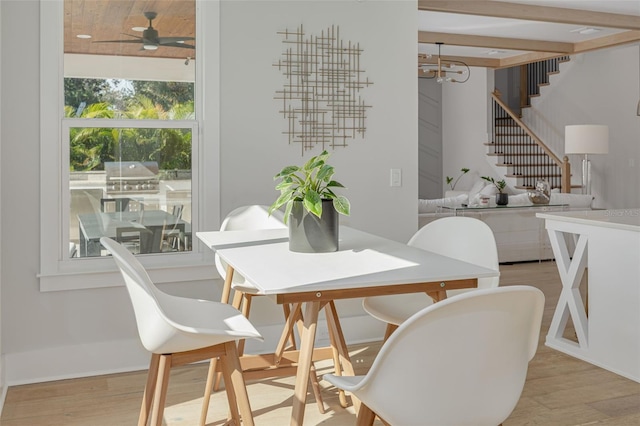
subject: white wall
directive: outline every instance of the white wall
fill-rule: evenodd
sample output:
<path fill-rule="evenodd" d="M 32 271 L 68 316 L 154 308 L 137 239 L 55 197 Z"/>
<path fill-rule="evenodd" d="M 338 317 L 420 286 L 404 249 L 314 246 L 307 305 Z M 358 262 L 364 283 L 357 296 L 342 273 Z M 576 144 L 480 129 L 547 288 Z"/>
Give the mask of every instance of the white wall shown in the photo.
<path fill-rule="evenodd" d="M 333 24 L 339 25 L 343 38 L 359 42 L 364 50 L 361 66 L 374 84 L 362 94 L 372 107 L 368 113 L 366 138 L 334 152 L 330 162 L 337 168 L 336 178 L 349 187 L 346 192 L 352 203 L 352 216 L 344 221 L 355 227 L 405 242 L 417 227 L 417 80 L 415 76 L 417 10 L 416 1 L 223 2 L 221 23 L 206 23 L 220 26 L 221 48 L 220 151 L 221 173 L 221 210 L 223 215 L 240 205 L 252 203 L 270 204 L 276 197 L 272 177 L 283 165 L 296 164 L 303 160 L 296 147 L 287 146 L 273 94 L 282 83 L 279 72 L 271 65 L 281 54 L 281 39 L 275 32 L 302 24 L 310 31 L 319 31 Z M 6 359 L 6 382 L 13 384 L 146 367 L 148 358 L 138 341 L 129 300 L 124 287 L 40 293 L 38 280 L 40 242 L 39 167 L 39 33 L 37 25 L 24 32 L 24 22 L 37 23 L 39 19 L 39 1 L 4 1 L 0 2 L 3 19 L 0 49 L 2 55 L 0 79 L 2 92 L 0 187 L 3 209 L 1 220 L 1 340 Z M 218 287 L 206 282 L 162 287 L 173 293 L 218 299 Z M 369 320 L 356 301 L 338 307 L 345 318 L 355 324 Z M 258 326 L 281 319 L 281 312 L 261 312 L 259 306 L 254 317 Z M 403 170 L 403 187 L 389 188 L 389 171 L 392 167 Z M 348 332 L 347 339 L 361 338 Z"/>
<path fill-rule="evenodd" d="M 488 142 L 488 96 L 493 90 L 493 72 L 483 68 L 473 68 L 471 70 L 469 81 L 462 84 L 444 84 L 443 89 L 443 173 L 447 176 L 458 177 L 461 168 L 470 168 L 470 172 L 461 178 L 455 190 L 462 190 L 469 189 L 477 178 L 484 175 L 497 176 L 486 155 L 487 150 L 484 144 Z"/>
<path fill-rule="evenodd" d="M 373 84 L 361 92 L 365 102 L 373 106 L 367 113 L 365 138 L 351 140 L 348 147 L 334 150 L 329 162 L 336 167 L 336 179 L 349 188 L 343 192 L 352 202 L 352 214 L 343 223 L 405 242 L 416 229 L 417 181 L 417 80 L 412 68 L 417 50 L 413 22 L 415 1 L 350 1 L 324 2 L 258 1 L 224 2 L 221 13 L 222 52 L 221 65 L 222 179 L 222 216 L 238 206 L 249 203 L 271 204 L 277 197 L 272 177 L 284 166 L 303 162 L 319 149 L 301 156 L 299 144 L 289 146 L 285 135 L 286 121 L 277 112 L 281 107 L 281 101 L 274 100 L 276 90 L 281 90 L 285 80 L 280 71 L 272 65 L 279 60 L 283 52 L 282 37 L 276 32 L 296 29 L 301 23 L 309 34 L 318 34 L 331 25 L 339 26 L 341 38 L 346 41 L 359 42 L 363 51 L 360 66 Z M 390 168 L 400 168 L 403 172 L 403 186 L 395 189 L 389 186 Z M 381 24 L 389 30 L 380 31 Z"/>

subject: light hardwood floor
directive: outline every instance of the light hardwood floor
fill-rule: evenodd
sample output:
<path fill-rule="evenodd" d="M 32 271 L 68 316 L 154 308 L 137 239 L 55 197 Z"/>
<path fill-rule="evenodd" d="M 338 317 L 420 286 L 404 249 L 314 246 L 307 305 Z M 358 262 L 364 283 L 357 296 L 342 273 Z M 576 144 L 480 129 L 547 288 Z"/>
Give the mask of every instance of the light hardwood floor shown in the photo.
<path fill-rule="evenodd" d="M 538 351 L 530 366 L 528 376 L 521 399 L 505 426 L 528 425 L 640 425 L 640 384 L 634 382 L 546 347 L 543 344 L 560 291 L 560 284 L 555 263 L 550 262 L 501 265 L 501 285 L 526 284 L 540 288 L 546 294 L 546 305 Z M 8 391 L 0 422 L 1 426 L 70 425 L 112 426 L 136 424 L 147 371 L 136 372 L 12 387 Z M 165 413 L 165 425 L 172 426 L 197 424 L 206 374 L 205 364 L 175 369 L 172 373 Z M 248 383 L 248 390 L 257 425 L 288 425 L 294 382 L 293 378 L 279 378 Z M 335 390 L 327 382 L 321 382 L 326 410 L 324 414 L 320 413 L 311 394 L 308 400 L 304 425 L 327 425 L 339 426 L 355 424 L 355 416 L 351 407 L 344 409 L 339 406 Z M 351 354 L 357 373 L 367 371 L 381 344 L 377 343 L 350 346 Z M 207 425 L 223 425 L 227 410 L 224 392 L 217 392 L 211 400 Z M 326 362 L 317 364 L 319 375 L 332 371 L 331 365 Z"/>

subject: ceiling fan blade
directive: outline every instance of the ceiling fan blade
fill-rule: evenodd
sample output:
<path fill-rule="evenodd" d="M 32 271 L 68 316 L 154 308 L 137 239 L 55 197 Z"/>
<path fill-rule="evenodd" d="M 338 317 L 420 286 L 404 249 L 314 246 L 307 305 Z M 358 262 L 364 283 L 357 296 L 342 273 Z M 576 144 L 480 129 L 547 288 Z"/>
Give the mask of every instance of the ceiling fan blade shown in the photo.
<path fill-rule="evenodd" d="M 135 40 L 106 40 L 94 41 L 91 43 L 141 43 L 143 42 L 142 39 L 137 39 Z"/>
<path fill-rule="evenodd" d="M 160 44 L 176 43 L 177 42 L 189 40 L 195 40 L 195 38 L 193 37 L 159 37 L 158 40 Z"/>
<path fill-rule="evenodd" d="M 93 43 L 113 43 L 117 42 L 120 43 L 141 43 L 143 42 L 143 38 L 139 36 L 133 35 L 132 34 L 122 33 L 122 35 L 123 35 L 136 38 L 134 39 L 136 40 L 103 40 L 93 41 Z"/>
<path fill-rule="evenodd" d="M 176 43 L 164 43 L 160 44 L 160 46 L 165 47 L 175 47 L 184 48 L 195 49 L 195 46 L 193 45 L 188 44 L 184 43 L 180 43 L 174 42 Z"/>

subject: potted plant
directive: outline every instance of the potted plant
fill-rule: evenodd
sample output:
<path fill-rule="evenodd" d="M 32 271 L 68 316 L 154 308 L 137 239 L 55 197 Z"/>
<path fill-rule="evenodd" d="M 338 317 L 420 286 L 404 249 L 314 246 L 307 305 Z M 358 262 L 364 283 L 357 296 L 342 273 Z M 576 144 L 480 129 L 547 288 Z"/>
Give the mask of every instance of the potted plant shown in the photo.
<path fill-rule="evenodd" d="M 455 182 L 453 177 L 446 176 L 446 182 L 450 187 L 451 191 L 455 190 L 455 187 L 462 176 L 469 172 L 471 170 L 468 168 L 463 168 L 461 170 L 461 174 L 455 180 Z"/>
<path fill-rule="evenodd" d="M 342 184 L 332 179 L 334 174 L 334 167 L 325 163 L 330 154 L 326 150 L 310 159 L 301 167 L 297 166 L 288 166 L 284 168 L 273 178 L 280 181 L 275 188 L 280 191 L 280 197 L 269 207 L 269 214 L 285 205 L 284 220 L 289 227 L 289 249 L 298 252 L 329 252 L 338 250 L 338 214 L 350 215 L 350 203 L 346 197 L 334 193 L 334 188 L 345 188 Z"/>
<path fill-rule="evenodd" d="M 504 179 L 499 181 L 495 181 L 493 177 L 483 176 L 481 178 L 493 184 L 497 188 L 498 192 L 496 195 L 496 205 L 508 205 L 508 194 L 504 191 L 506 187 L 506 183 Z"/>

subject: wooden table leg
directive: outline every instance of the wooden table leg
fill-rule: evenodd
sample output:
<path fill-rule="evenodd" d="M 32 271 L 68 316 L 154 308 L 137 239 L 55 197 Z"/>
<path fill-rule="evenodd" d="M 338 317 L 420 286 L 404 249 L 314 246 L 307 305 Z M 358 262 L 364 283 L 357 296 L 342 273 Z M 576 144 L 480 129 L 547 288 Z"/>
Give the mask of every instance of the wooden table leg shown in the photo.
<path fill-rule="evenodd" d="M 310 368 L 310 382 L 312 391 L 316 400 L 317 405 L 321 414 L 325 414 L 325 409 L 321 393 L 321 387 L 320 387 L 317 373 L 314 362 L 312 360 Z M 303 332 L 303 319 L 300 314 L 300 310 L 298 308 L 298 315 L 295 319 L 298 326 L 298 330 L 300 337 Z M 322 309 L 322 303 L 319 308 L 319 310 Z"/>
<path fill-rule="evenodd" d="M 293 402 L 291 422 L 291 426 L 302 426 L 303 422 L 306 399 L 307 390 L 313 353 L 320 303 L 319 301 L 305 302 L 303 330 L 300 345 L 300 350 Z"/>
<path fill-rule="evenodd" d="M 339 354 L 343 371 L 347 375 L 355 376 L 355 372 L 349 356 L 348 350 L 341 327 L 334 301 L 330 301 L 325 307 L 327 323 L 330 335 L 332 334 Z M 360 401 L 352 395 L 352 400 L 356 413 L 358 413 L 360 406 Z"/>
<path fill-rule="evenodd" d="M 427 295 L 431 297 L 436 303 L 439 301 L 446 300 L 447 296 L 446 290 L 438 290 L 440 291 L 428 292 L 427 291 Z"/>
<path fill-rule="evenodd" d="M 276 362 L 279 363 L 286 348 L 285 347 L 288 342 L 296 341 L 292 339 L 293 331 L 293 327 L 300 315 L 301 306 L 300 302 L 293 305 L 293 310 L 289 309 L 289 307 L 284 311 L 288 313 L 286 317 L 285 324 L 281 337 L 278 343 L 276 348 L 275 353 Z M 295 344 L 294 347 L 295 350 Z"/>

